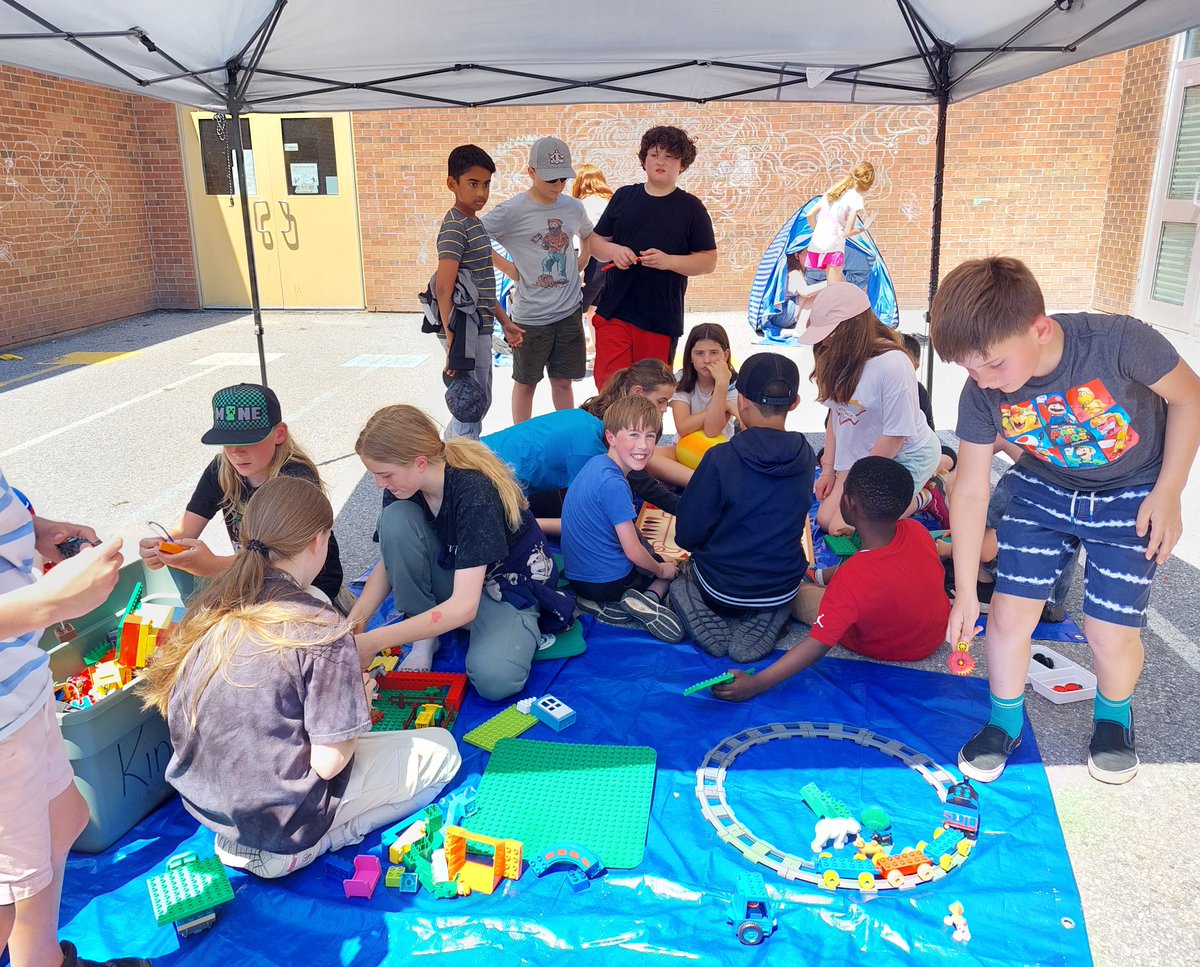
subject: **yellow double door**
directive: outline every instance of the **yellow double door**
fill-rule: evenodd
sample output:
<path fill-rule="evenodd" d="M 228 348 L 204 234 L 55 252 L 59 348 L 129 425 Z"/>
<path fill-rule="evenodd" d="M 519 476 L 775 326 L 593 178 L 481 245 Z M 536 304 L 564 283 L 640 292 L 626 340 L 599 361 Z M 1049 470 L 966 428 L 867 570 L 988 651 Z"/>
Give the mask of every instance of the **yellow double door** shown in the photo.
<path fill-rule="evenodd" d="M 362 308 L 364 304 L 362 266 L 350 118 L 349 114 L 249 115 L 240 119 L 260 302 L 264 308 Z M 242 308 L 250 306 L 247 258 L 237 175 L 230 146 L 232 139 L 228 121 L 211 113 L 179 110 L 179 120 L 202 303 L 207 308 Z"/>

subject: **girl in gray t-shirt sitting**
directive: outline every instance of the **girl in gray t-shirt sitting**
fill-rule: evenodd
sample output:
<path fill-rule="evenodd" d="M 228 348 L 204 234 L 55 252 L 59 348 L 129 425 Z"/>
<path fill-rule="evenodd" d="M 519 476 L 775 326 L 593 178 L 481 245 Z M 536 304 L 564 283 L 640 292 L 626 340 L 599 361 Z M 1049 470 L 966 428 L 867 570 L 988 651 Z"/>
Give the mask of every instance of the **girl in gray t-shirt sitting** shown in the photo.
<path fill-rule="evenodd" d="M 373 655 L 360 655 L 346 619 L 306 592 L 325 560 L 333 523 L 332 506 L 317 486 L 304 479 L 280 476 L 264 483 L 249 500 L 242 524 L 242 545 L 230 566 L 190 600 L 185 620 L 147 666 L 144 701 L 166 715 L 174 751 L 165 774 L 190 813 L 216 834 L 215 850 L 224 864 L 265 877 L 277 877 L 307 866 L 323 853 L 361 842 L 368 832 L 417 811 L 436 799 L 461 762 L 454 738 L 444 729 L 371 733 L 370 696 L 375 684 L 361 670 Z"/>

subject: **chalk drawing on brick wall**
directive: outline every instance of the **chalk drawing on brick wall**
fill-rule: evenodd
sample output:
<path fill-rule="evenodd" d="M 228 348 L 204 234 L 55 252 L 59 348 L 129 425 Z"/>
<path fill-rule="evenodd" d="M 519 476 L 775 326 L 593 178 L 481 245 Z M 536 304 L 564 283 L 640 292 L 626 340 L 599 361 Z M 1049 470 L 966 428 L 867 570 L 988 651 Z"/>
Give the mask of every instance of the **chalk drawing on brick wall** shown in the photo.
<path fill-rule="evenodd" d="M 894 193 L 888 173 L 889 161 L 916 145 L 930 145 L 935 137 L 936 114 L 932 108 L 892 106 L 867 109 L 843 128 L 813 135 L 805 129 L 804 105 L 797 105 L 795 126 L 787 127 L 754 113 L 754 104 L 746 104 L 744 113 L 725 105 L 672 118 L 664 112 L 664 120 L 704 134 L 697 139 L 698 155 L 695 167 L 681 178 L 680 185 L 703 199 L 712 217 L 723 263 L 741 270 L 757 265 L 764 246 L 781 224 L 808 198 L 825 190 L 856 162 L 864 158 L 875 163 L 878 178 L 867 201 L 876 204 Z M 598 165 L 613 188 L 644 179 L 635 153 L 647 122 L 623 115 L 619 107 L 607 108 L 588 105 L 564 123 L 559 131 L 537 132 L 498 144 L 493 156 L 498 168 L 492 184 L 493 204 L 528 188 L 528 150 L 536 138 L 553 132 L 571 146 L 573 162 Z M 903 191 L 897 205 L 909 221 L 928 212 L 929 202 Z"/>
<path fill-rule="evenodd" d="M 111 188 L 99 172 L 99 167 L 83 143 L 70 139 L 59 139 L 48 145 L 40 145 L 31 141 L 0 142 L 0 262 L 16 262 L 21 256 L 22 249 L 31 246 L 69 246 L 87 237 L 90 232 L 107 229 L 112 209 Z"/>

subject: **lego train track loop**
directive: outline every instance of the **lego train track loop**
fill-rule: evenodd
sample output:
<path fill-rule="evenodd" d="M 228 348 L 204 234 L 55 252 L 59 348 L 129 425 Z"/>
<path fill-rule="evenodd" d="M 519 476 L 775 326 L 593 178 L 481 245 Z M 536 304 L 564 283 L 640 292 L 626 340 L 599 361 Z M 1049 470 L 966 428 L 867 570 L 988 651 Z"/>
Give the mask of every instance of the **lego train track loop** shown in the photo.
<path fill-rule="evenodd" d="M 785 879 L 808 882 L 829 889 L 851 889 L 865 892 L 912 888 L 923 882 L 936 881 L 964 862 L 972 844 L 958 830 L 939 828 L 924 849 L 923 862 L 908 872 L 887 876 L 869 860 L 798 856 L 757 837 L 737 816 L 727 798 L 724 782 L 727 772 L 739 756 L 747 750 L 775 740 L 798 738 L 849 741 L 897 759 L 921 776 L 944 804 L 957 779 L 925 754 L 905 744 L 861 728 L 838 723 L 797 722 L 775 723 L 750 728 L 720 740 L 705 756 L 696 773 L 695 791 L 704 818 L 714 827 L 721 841 L 740 851 L 751 862 L 769 868 Z"/>

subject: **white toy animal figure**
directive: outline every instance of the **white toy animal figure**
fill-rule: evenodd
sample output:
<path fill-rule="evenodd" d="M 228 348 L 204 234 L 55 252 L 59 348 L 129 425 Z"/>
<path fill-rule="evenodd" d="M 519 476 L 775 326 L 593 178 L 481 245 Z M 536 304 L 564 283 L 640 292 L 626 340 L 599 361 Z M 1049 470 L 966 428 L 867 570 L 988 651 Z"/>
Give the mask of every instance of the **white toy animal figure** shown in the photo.
<path fill-rule="evenodd" d="M 859 823 L 851 818 L 822 818 L 817 821 L 814 828 L 814 840 L 812 846 L 813 852 L 820 852 L 831 840 L 834 849 L 842 849 L 844 845 L 859 833 L 860 829 Z"/>
<path fill-rule="evenodd" d="M 952 939 L 957 942 L 967 943 L 971 940 L 971 936 L 966 918 L 963 914 L 964 910 L 961 902 L 955 901 L 949 905 L 949 914 L 943 918 L 944 925 L 955 927 Z"/>

